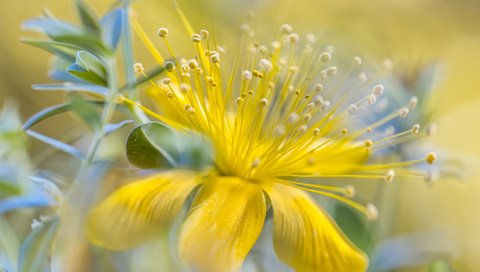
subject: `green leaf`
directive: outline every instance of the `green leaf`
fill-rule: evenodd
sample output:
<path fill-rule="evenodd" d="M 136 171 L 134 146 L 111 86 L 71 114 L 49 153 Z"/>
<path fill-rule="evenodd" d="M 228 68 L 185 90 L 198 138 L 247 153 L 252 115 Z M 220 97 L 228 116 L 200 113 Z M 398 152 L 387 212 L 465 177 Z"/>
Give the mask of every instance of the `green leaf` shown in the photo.
<path fill-rule="evenodd" d="M 27 38 L 20 40 L 24 43 L 47 51 L 61 58 L 69 60 L 71 62 L 75 61 L 77 51 L 83 50 L 80 47 L 73 45 L 65 43 L 52 41 L 48 40 L 42 40 L 28 39 Z"/>
<path fill-rule="evenodd" d="M 104 65 L 101 60 L 94 55 L 87 51 L 79 51 L 76 55 L 76 63 L 84 69 L 92 72 L 104 79 L 106 76 L 106 69 Z"/>
<path fill-rule="evenodd" d="M 74 112 L 95 132 L 101 131 L 102 127 L 100 117 L 97 112 L 94 108 L 92 104 L 77 95 L 70 95 L 70 109 Z"/>
<path fill-rule="evenodd" d="M 211 153 L 210 146 L 204 142 L 201 138 L 190 135 L 181 134 L 157 122 L 149 122 L 141 125 L 132 130 L 127 140 L 127 157 L 132 164 L 138 167 L 147 169 L 151 168 L 172 167 L 183 167 L 200 169 L 211 164 Z"/>
<path fill-rule="evenodd" d="M 99 85 L 106 86 L 106 70 L 101 60 L 94 55 L 86 51 L 79 51 L 76 55 L 76 59 L 74 64 L 70 65 L 66 70 L 71 74 L 76 76 L 86 81 Z"/>
<path fill-rule="evenodd" d="M 103 43 L 100 39 L 91 34 L 87 32 L 82 33 L 78 34 L 67 33 L 62 35 L 56 35 L 51 37 L 54 41 L 66 43 L 74 45 L 82 48 L 87 51 L 93 52 L 100 56 L 107 54 L 109 50 Z"/>
<path fill-rule="evenodd" d="M 27 236 L 20 249 L 18 268 L 20 272 L 41 272 L 48 271 L 48 260 L 52 250 L 53 244 L 59 225 L 59 217 L 55 217 L 44 220 L 37 226 L 33 229 L 31 233 Z"/>
<path fill-rule="evenodd" d="M 91 71 L 85 69 L 79 65 L 75 63 L 74 63 L 66 69 L 68 73 L 77 77 L 85 81 L 92 83 L 96 85 L 106 86 L 106 82 L 104 78 L 99 77 L 98 75 Z"/>
<path fill-rule="evenodd" d="M 335 220 L 339 226 L 343 231 L 352 241 L 355 245 L 364 251 L 368 253 L 372 252 L 374 245 L 371 227 L 368 221 L 364 216 L 360 215 L 357 211 L 346 205 L 342 203 L 336 203 L 333 210 L 333 216 Z"/>
<path fill-rule="evenodd" d="M 83 26 L 87 28 L 96 33 L 100 32 L 100 27 L 97 21 L 98 21 L 96 14 L 90 6 L 88 6 L 86 2 L 82 0 L 76 0 L 75 3 L 78 14 L 81 22 Z"/>
<path fill-rule="evenodd" d="M 102 18 L 100 22 L 101 28 L 101 35 L 103 43 L 113 52 L 116 48 L 118 44 L 125 27 L 125 22 L 127 14 L 123 8 L 118 8 L 108 13 Z"/>
<path fill-rule="evenodd" d="M 168 127 L 156 122 L 151 122 L 139 126 L 133 129 L 128 136 L 126 148 L 127 156 L 128 160 L 134 165 L 140 168 L 146 169 L 153 168 L 157 168 L 176 165 L 176 163 L 170 154 L 161 146 L 165 146 L 165 142 L 172 138 L 172 132 Z"/>
<path fill-rule="evenodd" d="M 31 130 L 26 130 L 26 133 L 30 136 L 34 138 L 52 146 L 66 153 L 71 155 L 76 158 L 80 159 L 84 159 L 85 156 L 77 149 L 74 147 L 58 140 L 49 137 Z"/>

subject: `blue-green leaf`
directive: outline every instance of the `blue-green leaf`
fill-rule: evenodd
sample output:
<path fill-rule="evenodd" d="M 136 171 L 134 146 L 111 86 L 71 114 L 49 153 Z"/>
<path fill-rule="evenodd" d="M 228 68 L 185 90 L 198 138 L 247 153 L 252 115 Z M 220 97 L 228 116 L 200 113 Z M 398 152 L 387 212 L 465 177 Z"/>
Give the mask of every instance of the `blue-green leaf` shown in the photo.
<path fill-rule="evenodd" d="M 67 22 L 55 19 L 43 18 L 35 18 L 30 20 L 23 22 L 22 27 L 23 29 L 28 30 L 40 31 L 46 34 L 50 37 L 53 37 L 67 35 L 79 35 L 83 33 L 82 29 L 74 25 Z"/>
<path fill-rule="evenodd" d="M 81 159 L 85 158 L 84 157 L 84 153 L 83 155 L 79 150 L 72 146 L 58 140 L 49 137 L 31 130 L 26 130 L 26 133 L 30 136 L 34 138 L 50 145 L 66 153 L 71 155 L 76 158 Z"/>
<path fill-rule="evenodd" d="M 65 70 L 69 73 L 83 80 L 93 84 L 98 85 L 105 86 L 106 82 L 104 78 L 99 77 L 98 75 L 91 71 L 85 69 L 81 66 L 76 63 L 75 63 L 71 65 Z"/>
<path fill-rule="evenodd" d="M 79 47 L 74 45 L 58 42 L 47 40 L 24 39 L 22 39 L 22 42 L 42 49 L 47 51 L 61 58 L 69 60 L 71 62 L 75 61 L 77 51 L 83 50 Z"/>
<path fill-rule="evenodd" d="M 101 131 L 102 126 L 99 115 L 91 103 L 83 99 L 77 95 L 69 95 L 70 103 L 70 109 L 77 115 L 95 132 Z"/>
<path fill-rule="evenodd" d="M 80 18 L 80 20 L 83 26 L 91 30 L 91 31 L 98 32 L 100 31 L 100 27 L 97 21 L 98 21 L 96 14 L 90 6 L 88 6 L 86 2 L 82 0 L 76 0 L 75 2 L 77 11 Z"/>
<path fill-rule="evenodd" d="M 112 51 L 115 50 L 121 37 L 125 25 L 124 23 L 126 19 L 127 14 L 124 8 L 118 8 L 108 13 L 102 18 L 100 22 L 101 28 L 101 35 L 103 43 Z"/>
<path fill-rule="evenodd" d="M 52 197 L 42 192 L 29 193 L 31 194 L 13 196 L 0 200 L 0 214 L 11 211 L 16 209 L 25 208 L 42 207 L 55 205 L 56 203 Z"/>
<path fill-rule="evenodd" d="M 105 87 L 97 85 L 91 84 L 84 84 L 72 83 L 66 82 L 68 83 L 58 84 L 36 84 L 32 85 L 33 90 L 50 91 L 62 90 L 65 91 L 81 91 L 93 93 L 102 95 L 106 95 L 109 91 L 109 89 Z"/>
<path fill-rule="evenodd" d="M 29 235 L 27 236 L 20 249 L 18 268 L 20 272 L 41 272 L 48 271 L 48 261 L 52 248 L 53 244 L 60 222 L 58 217 L 52 217 L 54 218 L 43 219 L 41 223 L 33 229 Z"/>
<path fill-rule="evenodd" d="M 124 121 L 114 124 L 109 124 L 105 125 L 104 130 L 104 134 L 106 135 L 110 134 L 123 127 L 129 124 L 133 123 L 133 120 L 124 120 Z"/>

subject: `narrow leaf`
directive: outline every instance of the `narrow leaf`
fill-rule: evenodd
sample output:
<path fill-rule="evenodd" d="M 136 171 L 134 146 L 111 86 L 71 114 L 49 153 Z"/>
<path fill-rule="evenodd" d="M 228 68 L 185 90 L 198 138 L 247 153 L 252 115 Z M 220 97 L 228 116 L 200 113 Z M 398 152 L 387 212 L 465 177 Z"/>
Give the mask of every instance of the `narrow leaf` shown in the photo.
<path fill-rule="evenodd" d="M 65 91 L 82 91 L 99 94 L 103 96 L 107 94 L 109 91 L 109 89 L 105 87 L 92 84 L 84 84 L 72 83 L 66 82 L 68 83 L 58 84 L 36 84 L 32 85 L 33 90 L 50 91 L 62 90 Z"/>
<path fill-rule="evenodd" d="M 98 20 L 96 15 L 92 8 L 88 6 L 86 2 L 82 0 L 76 0 L 75 3 L 78 14 L 81 22 L 83 26 L 93 31 L 98 33 L 100 31 L 100 27 L 98 23 L 97 22 Z"/>
<path fill-rule="evenodd" d="M 99 77 L 97 74 L 92 71 L 90 71 L 85 69 L 81 66 L 75 63 L 74 63 L 66 69 L 67 72 L 83 80 L 96 85 L 106 86 L 106 82 L 104 78 Z"/>
<path fill-rule="evenodd" d="M 47 206 L 51 206 L 56 204 L 52 197 L 44 193 L 38 192 L 26 195 L 13 196 L 0 200 L 0 214 L 11 211 L 16 209 L 25 208 L 42 207 Z"/>
<path fill-rule="evenodd" d="M 24 43 L 47 51 L 61 58 L 69 60 L 71 62 L 75 61 L 76 52 L 82 50 L 80 47 L 70 44 L 59 42 L 52 41 L 48 40 L 42 40 L 28 39 L 26 38 L 21 40 Z"/>
<path fill-rule="evenodd" d="M 12 183 L 4 181 L 0 181 L 0 198 L 6 197 L 8 196 L 17 195 L 21 193 L 21 192 L 20 188 L 16 185 Z"/>
<path fill-rule="evenodd" d="M 133 123 L 133 120 L 124 120 L 124 121 L 114 124 L 107 124 L 104 128 L 104 134 L 106 135 L 110 134 L 127 125 Z"/>
<path fill-rule="evenodd" d="M 92 104 L 86 101 L 77 95 L 70 95 L 70 109 L 74 112 L 94 131 L 100 131 L 102 127 L 100 117 L 95 109 L 94 109 Z"/>
<path fill-rule="evenodd" d="M 124 22 L 127 16 L 126 11 L 122 8 L 118 8 L 108 13 L 102 18 L 100 22 L 101 28 L 101 35 L 103 43 L 113 52 L 117 46 L 123 31 L 124 31 Z"/>
<path fill-rule="evenodd" d="M 66 153 L 71 155 L 76 158 L 81 159 L 85 158 L 84 157 L 84 156 L 79 150 L 72 146 L 58 140 L 49 137 L 31 130 L 26 130 L 26 133 L 30 136 L 34 138 L 52 146 Z"/>

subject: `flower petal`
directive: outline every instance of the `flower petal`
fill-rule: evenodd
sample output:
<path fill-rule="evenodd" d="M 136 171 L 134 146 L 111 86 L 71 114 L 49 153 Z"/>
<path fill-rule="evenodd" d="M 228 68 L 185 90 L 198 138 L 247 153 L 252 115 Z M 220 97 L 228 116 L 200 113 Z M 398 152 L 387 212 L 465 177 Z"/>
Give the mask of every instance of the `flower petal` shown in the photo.
<path fill-rule="evenodd" d="M 239 269 L 248 253 L 260 235 L 263 226 L 266 213 L 266 206 L 265 197 L 260 186 L 235 177 L 219 177 L 205 183 L 195 200 L 189 215 L 181 228 L 179 240 L 179 253 L 183 261 L 189 266 L 200 271 L 234 271 Z"/>
<path fill-rule="evenodd" d="M 368 263 L 366 256 L 360 251 L 348 240 L 330 217 L 319 207 L 313 201 L 307 193 L 292 187 L 280 184 L 276 184 L 266 189 L 268 194 L 272 202 L 274 226 L 274 247 L 278 257 L 297 271 L 321 271 L 325 272 L 334 271 L 347 271 L 351 272 L 360 271 L 365 271 Z"/>
<path fill-rule="evenodd" d="M 180 211 L 183 205 L 185 200 L 193 189 L 199 184 L 196 173 L 187 171 L 177 170 L 151 176 L 142 180 L 125 185 L 113 193 L 90 211 L 87 218 L 87 235 L 92 242 L 100 246 L 115 250 L 119 250 L 126 249 L 137 246 L 151 238 L 155 233 L 159 233 L 160 229 L 167 227 L 173 221 Z"/>

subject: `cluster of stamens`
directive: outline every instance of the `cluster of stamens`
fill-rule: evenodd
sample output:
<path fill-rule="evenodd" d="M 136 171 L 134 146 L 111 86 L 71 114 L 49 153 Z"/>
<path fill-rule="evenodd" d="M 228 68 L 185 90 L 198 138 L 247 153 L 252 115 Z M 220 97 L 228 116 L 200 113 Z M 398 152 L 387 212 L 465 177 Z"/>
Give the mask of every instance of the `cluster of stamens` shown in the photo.
<path fill-rule="evenodd" d="M 165 28 L 158 29 L 157 34 L 163 40 L 172 60 L 163 63 L 167 76 L 158 82 L 152 82 L 153 90 L 150 94 L 158 100 L 167 101 L 175 112 L 176 119 L 156 115 L 172 126 L 200 133 L 212 142 L 215 152 L 215 163 L 220 172 L 251 180 L 276 179 L 303 190 L 327 196 L 342 201 L 363 212 L 371 219 L 375 219 L 378 213 L 373 205 L 361 205 L 351 200 L 355 193 L 355 188 L 350 185 L 342 187 L 321 185 L 303 180 L 308 178 L 375 179 L 391 182 L 404 178 L 423 178 L 431 181 L 432 174 L 411 170 L 411 166 L 424 162 L 432 164 L 436 156 L 432 153 L 415 160 L 376 164 L 367 164 L 360 160 L 352 168 L 352 174 L 330 174 L 315 170 L 319 162 L 324 162 L 360 153 L 370 157 L 376 151 L 429 135 L 431 130 L 422 131 L 419 124 L 415 124 L 409 130 L 395 133 L 394 129 L 379 130 L 395 118 L 404 118 L 417 106 L 418 100 L 415 96 L 405 105 L 368 126 L 355 126 L 360 116 L 385 107 L 381 102 L 385 87 L 377 82 L 382 73 L 392 68 L 392 61 L 384 61 L 382 70 L 371 76 L 361 69 L 364 62 L 360 57 L 354 57 L 350 66 L 345 72 L 334 65 L 334 50 L 333 46 L 321 47 L 314 34 L 307 35 L 301 48 L 302 39 L 287 23 L 280 27 L 279 38 L 268 45 L 259 44 L 251 27 L 246 23 L 240 29 L 242 34 L 238 50 L 229 55 L 227 50 L 211 40 L 211 34 L 205 30 L 190 35 L 196 55 L 190 59 L 178 58 L 168 42 L 169 31 Z M 146 76 L 142 65 L 138 63 L 133 67 L 136 73 Z M 305 178 L 301 181 L 289 181 L 285 178 Z M 234 62 L 222 66 L 224 58 Z"/>

